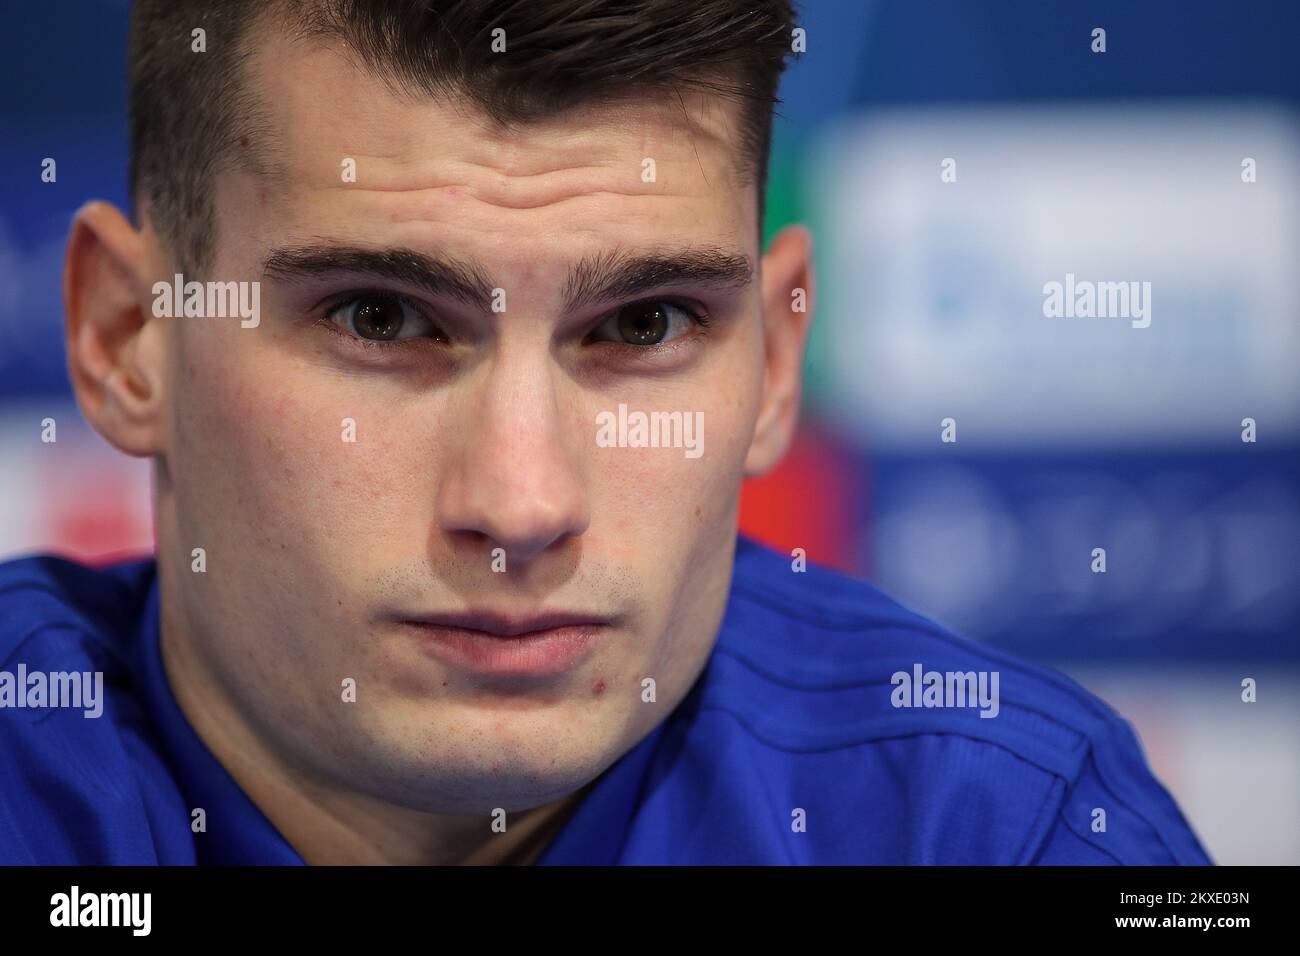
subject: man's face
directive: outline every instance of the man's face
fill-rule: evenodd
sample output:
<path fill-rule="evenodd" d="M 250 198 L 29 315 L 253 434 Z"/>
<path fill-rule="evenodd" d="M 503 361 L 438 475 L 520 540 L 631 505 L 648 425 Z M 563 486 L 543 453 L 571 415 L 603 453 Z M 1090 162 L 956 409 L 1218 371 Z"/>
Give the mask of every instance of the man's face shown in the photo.
<path fill-rule="evenodd" d="M 399 96 L 337 52 L 268 39 L 252 63 L 251 81 L 269 110 L 268 144 L 279 173 L 223 172 L 215 181 L 219 228 L 204 281 L 261 280 L 260 325 L 194 317 L 169 323 L 167 475 L 158 506 L 171 624 L 187 633 L 192 655 L 261 741 L 303 774 L 420 810 L 475 813 L 536 807 L 590 781 L 678 704 L 704 665 L 724 608 L 732 561 L 738 488 L 758 415 L 764 372 L 763 315 L 757 280 L 733 284 L 675 279 L 654 288 L 572 306 L 572 270 L 643 256 L 705 251 L 759 262 L 754 188 L 737 180 L 736 108 L 727 101 L 669 96 L 579 111 L 511 132 L 496 130 L 465 104 Z M 373 271 L 321 272 L 302 263 L 329 247 L 412 253 L 474 265 L 498 292 L 497 312 Z M 680 447 L 602 447 L 597 416 L 629 412 L 678 412 L 703 424 L 701 456 Z M 552 614 L 596 623 L 571 644 L 471 636 L 436 625 L 458 614 L 498 615 L 497 631 Z M 189 554 L 204 547 L 208 570 L 191 574 Z M 355 680 L 355 702 L 344 701 L 345 680 Z"/>

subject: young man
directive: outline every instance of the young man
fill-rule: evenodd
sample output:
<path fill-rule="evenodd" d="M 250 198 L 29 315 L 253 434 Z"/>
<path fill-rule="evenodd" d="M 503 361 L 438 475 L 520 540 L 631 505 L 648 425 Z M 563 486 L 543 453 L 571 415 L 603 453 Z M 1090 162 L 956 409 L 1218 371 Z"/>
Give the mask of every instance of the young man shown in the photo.
<path fill-rule="evenodd" d="M 154 463 L 157 559 L 95 570 L 47 557 L 13 562 L 0 569 L 0 663 L 26 706 L 0 709 L 0 817 L 2 863 L 1208 863 L 1205 854 L 1119 716 L 1063 677 L 962 641 L 856 582 L 736 539 L 739 485 L 779 461 L 795 429 L 812 278 L 808 232 L 789 227 L 760 250 L 761 203 L 773 103 L 794 27 L 788 0 L 529 0 L 230 2 L 140 0 L 132 16 L 131 73 L 134 222 L 102 202 L 82 207 L 70 231 L 65 276 L 70 374 L 83 414 L 110 443 Z M 103 682 L 101 712 L 51 704 L 73 674 Z"/>

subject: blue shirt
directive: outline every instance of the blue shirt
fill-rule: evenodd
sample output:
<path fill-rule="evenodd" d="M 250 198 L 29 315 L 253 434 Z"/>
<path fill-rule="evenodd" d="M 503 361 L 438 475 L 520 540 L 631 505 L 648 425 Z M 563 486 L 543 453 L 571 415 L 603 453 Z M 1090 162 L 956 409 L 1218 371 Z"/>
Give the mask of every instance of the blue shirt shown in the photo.
<path fill-rule="evenodd" d="M 866 583 L 812 565 L 797 573 L 788 558 L 741 537 L 725 619 L 705 671 L 680 705 L 601 776 L 543 854 L 540 864 L 1209 864 L 1209 859 L 1169 794 L 1151 774 L 1132 728 L 1103 702 L 1063 676 L 955 636 L 894 602 Z M 43 555 L 0 564 L 0 674 L 44 672 L 104 672 L 103 715 L 92 719 L 72 707 L 0 707 L 0 864 L 302 864 L 301 858 L 213 756 L 183 716 L 163 673 L 159 639 L 159 595 L 154 560 L 129 562 L 98 569 Z M 998 674 L 996 717 L 989 706 L 942 698 L 939 691 L 958 682 L 903 681 L 929 672 Z M 191 832 L 191 808 L 206 810 L 206 832 Z"/>

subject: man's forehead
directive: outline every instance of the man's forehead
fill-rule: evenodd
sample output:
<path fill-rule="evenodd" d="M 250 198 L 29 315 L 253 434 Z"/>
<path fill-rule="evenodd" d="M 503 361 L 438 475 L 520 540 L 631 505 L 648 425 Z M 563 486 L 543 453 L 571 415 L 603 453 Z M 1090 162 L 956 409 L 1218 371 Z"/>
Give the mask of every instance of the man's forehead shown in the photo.
<path fill-rule="evenodd" d="M 372 276 L 377 254 L 402 263 L 422 254 L 442 263 L 478 264 L 492 284 L 544 288 L 579 299 L 562 279 L 596 257 L 630 251 L 641 258 L 624 263 L 627 272 L 656 273 L 668 262 L 681 273 L 721 271 L 717 283 L 728 284 L 756 262 L 756 191 L 738 175 L 734 101 L 695 95 L 620 99 L 512 129 L 499 129 L 467 100 L 449 101 L 401 90 L 356 63 L 339 45 L 275 35 L 268 37 L 248 64 L 263 113 L 252 135 L 266 138 L 246 173 L 223 177 L 225 197 L 219 204 L 223 235 L 253 244 L 236 253 L 244 267 L 291 266 L 299 277 L 322 263 L 362 250 L 369 257 L 362 272 Z M 418 271 L 431 276 L 428 262 Z"/>
<path fill-rule="evenodd" d="M 506 126 L 493 121 L 467 97 L 428 94 L 364 67 L 340 42 L 290 35 L 278 30 L 263 31 L 247 63 L 244 80 L 261 110 L 256 153 L 285 186 L 347 182 L 340 169 L 343 158 L 356 161 L 358 183 L 381 189 L 425 188 L 431 171 L 489 181 L 598 176 L 653 195 L 670 181 L 678 192 L 741 190 L 740 104 L 731 98 L 685 90 L 626 92 L 580 104 L 564 112 Z"/>

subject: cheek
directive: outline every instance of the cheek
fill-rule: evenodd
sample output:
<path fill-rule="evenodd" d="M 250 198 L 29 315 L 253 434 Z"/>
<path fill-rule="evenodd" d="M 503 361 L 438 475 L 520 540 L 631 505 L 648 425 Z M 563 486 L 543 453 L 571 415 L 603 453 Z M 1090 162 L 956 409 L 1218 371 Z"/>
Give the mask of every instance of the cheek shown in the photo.
<path fill-rule="evenodd" d="M 669 550 L 680 558 L 694 550 L 696 539 L 716 536 L 718 526 L 733 521 L 739 478 L 753 425 L 753 400 L 717 388 L 691 390 L 627 401 L 630 410 L 680 411 L 695 418 L 689 436 L 701 452 L 698 457 L 687 457 L 687 448 L 596 447 L 593 434 L 588 449 L 594 463 L 593 516 L 590 539 L 605 538 L 600 529 L 608 529 L 608 539 L 600 541 L 601 548 L 608 547 L 615 558 L 633 568 L 647 561 L 652 547 L 660 549 L 654 561 L 672 560 L 661 552 Z"/>
<path fill-rule="evenodd" d="M 596 448 L 591 440 L 600 489 L 599 503 L 604 505 L 613 532 L 611 545 L 622 550 L 631 567 L 645 560 L 646 543 L 659 540 L 680 558 L 694 551 L 699 541 L 710 540 L 734 527 L 740 481 L 758 414 L 764 373 L 762 323 L 756 316 L 731 330 L 725 339 L 716 341 L 709 359 L 679 381 L 665 381 L 643 390 L 628 390 L 627 394 L 602 396 L 604 404 L 590 411 L 614 410 L 623 399 L 630 409 L 675 411 L 694 416 L 699 427 L 694 437 L 703 449 L 699 457 L 686 457 L 684 449 L 642 448 Z"/>
<path fill-rule="evenodd" d="M 280 350 L 251 347 L 221 349 L 213 342 L 187 364 L 179 412 L 177 492 L 185 505 L 206 514 L 213 531 L 257 545 L 251 553 L 299 552 L 319 541 L 320 560 L 349 552 L 340 544 L 361 539 L 385 523 L 384 513 L 404 512 L 409 522 L 414 501 L 408 460 L 414 442 L 394 440 L 396 436 L 417 434 L 383 412 L 393 406 L 352 380 L 289 360 Z"/>

